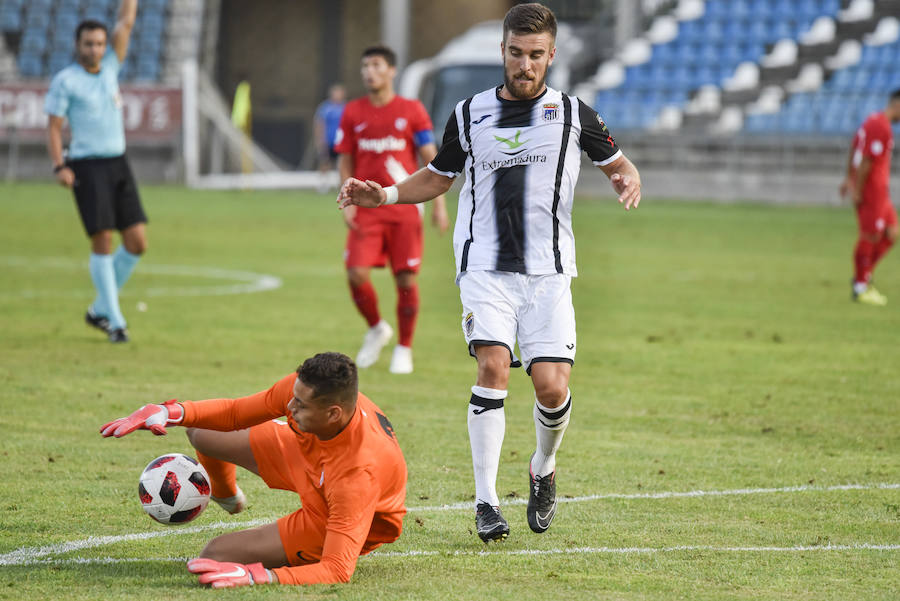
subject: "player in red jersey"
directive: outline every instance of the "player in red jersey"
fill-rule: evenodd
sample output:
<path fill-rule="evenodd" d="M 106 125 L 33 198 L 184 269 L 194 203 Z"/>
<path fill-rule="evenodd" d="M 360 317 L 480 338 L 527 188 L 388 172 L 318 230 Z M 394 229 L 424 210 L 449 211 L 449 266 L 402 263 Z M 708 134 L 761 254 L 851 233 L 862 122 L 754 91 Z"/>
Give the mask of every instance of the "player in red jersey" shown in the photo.
<path fill-rule="evenodd" d="M 367 48 L 362 54 L 361 75 L 368 94 L 347 104 L 336 137 L 335 149 L 339 154 L 340 181 L 352 177 L 385 185 L 397 184 L 419 168 L 418 158 L 423 166 L 433 159 L 437 152 L 431 120 L 420 101 L 399 97 L 393 89 L 396 59 L 393 51 L 383 45 Z M 345 250 L 345 264 L 353 300 L 369 327 L 355 362 L 362 369 L 375 363 L 381 350 L 393 334 L 391 326 L 380 317 L 376 293 L 370 279 L 370 269 L 390 262 L 397 286 L 398 343 L 393 353 L 389 371 L 395 373 L 410 373 L 413 369 L 411 345 L 419 304 L 416 276 L 422 260 L 422 214 L 416 205 L 398 205 L 379 210 L 356 207 L 342 213 L 349 230 Z M 444 199 L 442 195 L 435 200 L 431 221 L 442 233 L 448 229 L 449 223 Z"/>
<path fill-rule="evenodd" d="M 887 298 L 876 290 L 870 283 L 872 273 L 876 265 L 896 241 L 898 234 L 898 219 L 889 195 L 890 159 L 894 144 L 891 124 L 900 121 L 900 89 L 893 92 L 884 111 L 870 115 L 855 134 L 848 159 L 847 174 L 841 185 L 841 196 L 850 195 L 857 212 L 859 227 L 859 238 L 854 252 L 855 273 L 852 292 L 854 300 L 868 304 L 882 306 L 887 303 Z"/>

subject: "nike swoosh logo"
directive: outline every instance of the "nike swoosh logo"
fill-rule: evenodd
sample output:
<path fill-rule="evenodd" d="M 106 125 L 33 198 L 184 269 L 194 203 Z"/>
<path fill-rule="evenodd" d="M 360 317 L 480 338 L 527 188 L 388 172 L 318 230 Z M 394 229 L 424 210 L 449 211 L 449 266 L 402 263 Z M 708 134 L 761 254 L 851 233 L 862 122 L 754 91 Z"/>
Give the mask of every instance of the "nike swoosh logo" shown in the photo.
<path fill-rule="evenodd" d="M 222 573 L 216 574 L 216 578 L 238 578 L 246 576 L 246 572 L 243 568 L 237 567 L 234 571 L 226 573 Z"/>
<path fill-rule="evenodd" d="M 357 133 L 361 132 L 363 130 L 367 127 L 367 123 L 361 123 L 363 124 L 356 125 L 354 128 L 354 132 Z"/>

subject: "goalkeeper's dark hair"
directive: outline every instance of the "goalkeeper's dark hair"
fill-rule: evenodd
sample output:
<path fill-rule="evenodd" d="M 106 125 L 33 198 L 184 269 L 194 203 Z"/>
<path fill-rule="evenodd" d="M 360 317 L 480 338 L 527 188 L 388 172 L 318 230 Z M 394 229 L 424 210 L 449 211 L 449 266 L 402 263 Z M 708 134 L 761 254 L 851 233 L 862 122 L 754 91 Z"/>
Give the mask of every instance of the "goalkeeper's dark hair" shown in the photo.
<path fill-rule="evenodd" d="M 324 352 L 307 359 L 297 368 L 296 372 L 300 381 L 313 390 L 313 397 L 311 401 L 321 404 L 339 404 L 346 408 L 351 408 L 355 406 L 358 392 L 358 377 L 356 365 L 349 357 L 341 353 L 333 352 Z"/>
<path fill-rule="evenodd" d="M 392 49 L 384 45 L 376 45 L 366 48 L 362 53 L 361 58 L 366 58 L 372 56 L 382 56 L 389 66 L 396 66 L 397 59 L 396 54 Z"/>
<path fill-rule="evenodd" d="M 75 32 L 75 42 L 80 42 L 81 35 L 83 31 L 103 30 L 107 37 L 107 39 L 109 34 L 107 26 L 103 23 L 99 21 L 90 19 L 79 22 Z"/>
<path fill-rule="evenodd" d="M 900 100 L 900 88 L 896 89 L 890 94 L 889 99 L 890 102 L 896 101 Z"/>
<path fill-rule="evenodd" d="M 541 4 L 533 2 L 515 5 L 507 12 L 503 22 L 503 37 L 504 43 L 510 32 L 517 34 L 537 34 L 547 32 L 555 40 L 557 33 L 557 23 L 556 18 L 552 10 Z"/>

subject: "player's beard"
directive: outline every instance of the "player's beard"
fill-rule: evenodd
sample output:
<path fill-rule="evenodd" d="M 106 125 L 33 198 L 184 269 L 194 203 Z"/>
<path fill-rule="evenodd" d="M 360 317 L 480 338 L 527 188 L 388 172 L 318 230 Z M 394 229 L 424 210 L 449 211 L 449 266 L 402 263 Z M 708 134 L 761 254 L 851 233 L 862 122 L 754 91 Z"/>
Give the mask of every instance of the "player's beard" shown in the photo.
<path fill-rule="evenodd" d="M 533 98 L 539 94 L 544 88 L 546 76 L 546 69 L 540 79 L 535 78 L 527 81 L 527 83 L 515 81 L 515 76 L 521 75 L 518 73 L 511 77 L 509 71 L 504 69 L 504 84 L 506 89 L 510 95 L 519 100 L 528 100 Z"/>

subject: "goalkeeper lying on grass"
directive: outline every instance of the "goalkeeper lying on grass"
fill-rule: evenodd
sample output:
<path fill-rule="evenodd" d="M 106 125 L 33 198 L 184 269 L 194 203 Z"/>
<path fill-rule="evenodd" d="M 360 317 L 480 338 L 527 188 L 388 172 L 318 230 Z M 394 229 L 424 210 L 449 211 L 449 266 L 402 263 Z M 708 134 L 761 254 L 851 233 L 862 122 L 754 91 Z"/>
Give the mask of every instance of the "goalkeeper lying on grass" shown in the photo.
<path fill-rule="evenodd" d="M 236 481 L 236 464 L 260 476 L 270 488 L 293 490 L 300 495 L 302 508 L 267 525 L 221 535 L 209 541 L 198 557 L 190 560 L 186 567 L 204 583 L 217 588 L 269 583 L 298 584 L 348 582 L 359 556 L 400 537 L 407 480 L 406 464 L 391 425 L 383 412 L 357 389 L 357 368 L 349 358 L 339 353 L 323 353 L 306 360 L 295 372 L 277 382 L 269 389 L 244 398 L 175 402 L 147 405 L 100 428 L 103 437 L 120 437 L 142 428 L 162 436 L 169 425 L 187 426 L 187 436 L 211 478 L 212 498 L 231 514 L 243 510 L 246 500 Z M 287 422 L 274 421 L 286 415 Z"/>

